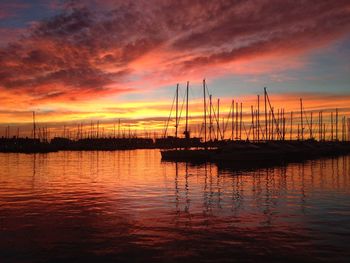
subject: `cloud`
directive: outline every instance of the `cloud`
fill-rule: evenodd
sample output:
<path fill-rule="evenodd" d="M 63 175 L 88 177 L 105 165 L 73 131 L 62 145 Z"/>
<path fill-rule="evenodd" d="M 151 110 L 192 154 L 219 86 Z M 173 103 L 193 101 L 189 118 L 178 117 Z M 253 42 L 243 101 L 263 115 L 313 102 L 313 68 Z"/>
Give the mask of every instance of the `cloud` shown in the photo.
<path fill-rule="evenodd" d="M 40 103 L 50 101 L 73 101 L 94 99 L 98 96 L 115 95 L 132 91 L 142 91 L 148 88 L 171 83 L 179 79 L 195 77 L 205 74 L 220 74 L 220 71 L 241 73 L 243 67 L 237 67 L 238 63 L 245 65 L 250 61 L 268 57 L 274 62 L 277 56 L 285 59 L 296 54 L 304 53 L 332 42 L 348 34 L 350 29 L 350 8 L 349 1 L 316 1 L 306 0 L 301 2 L 272 0 L 228 1 L 206 1 L 202 0 L 188 1 L 116 1 L 110 0 L 98 1 L 67 1 L 64 6 L 55 1 L 51 8 L 61 11 L 56 16 L 34 23 L 25 35 L 0 49 L 0 89 L 15 93 L 21 92 L 31 98 L 32 103 Z M 270 69 L 275 71 L 277 67 L 265 67 L 265 70 L 254 69 L 249 71 L 265 73 Z M 289 67 L 291 63 L 285 63 L 285 67 Z"/>
<path fill-rule="evenodd" d="M 20 10 L 22 10 L 27 8 L 30 6 L 26 3 L 23 3 L 15 1 L 5 1 L 1 3 L 0 4 L 0 21 L 7 18 L 16 16 L 16 13 Z"/>

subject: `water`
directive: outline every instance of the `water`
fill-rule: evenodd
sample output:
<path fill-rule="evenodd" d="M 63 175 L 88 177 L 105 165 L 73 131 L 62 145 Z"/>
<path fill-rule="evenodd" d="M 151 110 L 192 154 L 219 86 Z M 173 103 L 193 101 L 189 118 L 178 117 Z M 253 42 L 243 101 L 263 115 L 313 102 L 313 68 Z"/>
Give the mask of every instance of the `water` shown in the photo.
<path fill-rule="evenodd" d="M 19 154 L 0 154 L 0 262 L 60 262 L 64 261 L 133 262 L 266 262 L 346 262 L 350 255 L 350 156 L 291 164 L 285 167 L 264 168 L 259 170 L 238 172 L 222 169 L 212 164 L 195 166 L 183 163 L 162 163 L 157 149 L 114 152 L 63 152 L 31 155 Z"/>

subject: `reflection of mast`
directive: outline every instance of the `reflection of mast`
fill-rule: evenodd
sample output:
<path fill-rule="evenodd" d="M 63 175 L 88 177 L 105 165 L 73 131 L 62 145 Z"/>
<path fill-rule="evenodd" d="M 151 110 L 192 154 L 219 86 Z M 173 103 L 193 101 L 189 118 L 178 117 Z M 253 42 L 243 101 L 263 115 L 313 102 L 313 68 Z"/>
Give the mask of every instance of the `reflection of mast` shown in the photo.
<path fill-rule="evenodd" d="M 175 166 L 175 197 L 176 211 L 178 214 L 179 210 L 179 197 L 178 180 L 178 164 L 176 161 Z"/>
<path fill-rule="evenodd" d="M 33 155 L 33 159 L 32 174 L 32 188 L 36 187 L 35 186 L 36 168 L 36 161 L 37 155 L 35 152 Z"/>
<path fill-rule="evenodd" d="M 185 211 L 188 212 L 189 212 L 190 201 L 188 196 L 189 192 L 188 177 L 188 164 L 186 161 L 185 172 L 185 190 L 186 204 Z"/>

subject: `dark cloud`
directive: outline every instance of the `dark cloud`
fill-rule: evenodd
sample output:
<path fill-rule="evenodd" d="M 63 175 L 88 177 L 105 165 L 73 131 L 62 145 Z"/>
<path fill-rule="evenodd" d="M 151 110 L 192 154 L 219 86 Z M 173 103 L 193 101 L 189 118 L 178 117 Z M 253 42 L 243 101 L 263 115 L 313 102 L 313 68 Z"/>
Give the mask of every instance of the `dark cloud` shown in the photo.
<path fill-rule="evenodd" d="M 302 1 L 252 0 L 248 1 L 212 0 L 175 1 L 157 0 L 151 1 L 111 0 L 89 1 L 67 1 L 60 14 L 47 20 L 36 23 L 25 37 L 0 49 L 0 86 L 8 90 L 21 90 L 40 98 L 55 99 L 82 99 L 93 95 L 123 92 L 129 89 L 124 88 L 133 72 L 132 63 L 146 54 L 152 54 L 162 50 L 168 54 L 177 53 L 178 59 L 170 57 L 165 66 L 160 65 L 152 71 L 162 75 L 180 74 L 191 69 L 215 64 L 226 63 L 240 59 L 252 58 L 271 53 L 285 53 L 302 51 L 317 47 L 323 43 L 327 43 L 349 32 L 350 26 L 350 1 L 342 0 L 335 1 L 327 0 L 316 1 L 306 0 Z M 182 59 L 182 55 L 189 55 L 190 59 Z"/>

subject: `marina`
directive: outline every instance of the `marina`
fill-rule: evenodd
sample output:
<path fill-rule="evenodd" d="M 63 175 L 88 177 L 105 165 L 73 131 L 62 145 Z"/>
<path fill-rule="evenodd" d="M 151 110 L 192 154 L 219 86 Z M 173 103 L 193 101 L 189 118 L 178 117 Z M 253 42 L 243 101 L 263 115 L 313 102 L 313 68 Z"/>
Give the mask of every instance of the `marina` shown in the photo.
<path fill-rule="evenodd" d="M 226 119 L 222 120 L 223 116 L 219 114 L 220 104 L 219 98 L 216 108 L 212 102 L 212 97 L 204 79 L 203 81 L 203 121 L 198 136 L 192 137 L 191 124 L 189 118 L 189 82 L 187 82 L 186 90 L 182 106 L 179 105 L 179 85 L 177 85 L 173 104 L 161 138 L 138 136 L 130 131 L 126 134 L 120 135 L 120 119 L 117 134 L 114 126 L 113 134 L 105 135 L 104 128 L 100 129 L 100 121 L 95 126 L 91 123 L 90 130 L 83 130 L 83 125 L 78 125 L 75 139 L 63 135 L 68 133 L 65 126 L 62 136 L 50 138 L 46 127 L 38 130 L 35 118 L 35 112 L 33 112 L 33 121 L 32 138 L 22 138 L 17 135 L 10 138 L 10 127 L 6 127 L 5 134 L 0 140 L 0 152 L 18 152 L 29 153 L 42 152 L 99 150 L 106 151 L 140 149 L 160 149 L 163 160 L 206 162 L 205 161 L 247 163 L 254 161 L 261 163 L 275 161 L 286 161 L 298 159 L 305 160 L 318 157 L 343 155 L 350 153 L 350 119 L 346 115 L 340 116 L 338 107 L 326 115 L 322 109 L 318 114 L 318 119 L 313 118 L 313 111 L 307 112 L 301 98 L 299 115 L 293 112 L 287 113 L 286 109 L 282 108 L 276 114 L 266 88 L 264 88 L 264 102 L 261 107 L 260 96 L 257 95 L 256 108 L 251 106 L 251 121 L 246 120 L 249 113 L 243 112 L 242 103 L 238 104 L 233 100 Z M 185 119 L 184 130 L 180 131 L 180 122 L 182 111 L 185 107 Z M 169 126 L 173 118 L 175 123 L 174 136 L 169 135 Z M 229 133 L 229 137 L 224 136 Z"/>
<path fill-rule="evenodd" d="M 350 257 L 350 0 L 299 1 L 263 0 L 202 0 L 198 1 L 150 0 L 145 1 L 125 0 L 0 0 L 0 263 L 63 263 L 67 262 L 138 263 L 348 263 Z"/>

